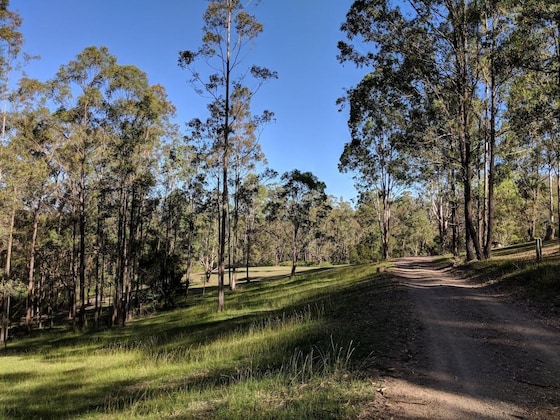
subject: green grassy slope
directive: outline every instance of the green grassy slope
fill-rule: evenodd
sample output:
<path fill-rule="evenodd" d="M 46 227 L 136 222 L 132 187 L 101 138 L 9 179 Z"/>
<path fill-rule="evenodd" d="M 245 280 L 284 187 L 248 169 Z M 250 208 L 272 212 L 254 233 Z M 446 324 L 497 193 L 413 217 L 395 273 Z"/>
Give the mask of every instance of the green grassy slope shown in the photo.
<path fill-rule="evenodd" d="M 560 318 L 560 245 L 556 240 L 543 244 L 543 261 L 537 261 L 534 242 L 525 243 L 505 248 L 494 250 L 491 260 L 476 262 L 458 268 L 467 276 L 471 277 L 474 281 L 485 284 L 488 288 L 505 296 L 524 306 L 528 307 L 545 316 L 555 318 Z"/>
<path fill-rule="evenodd" d="M 375 388 L 371 375 L 375 370 L 387 368 L 395 354 L 406 354 L 406 346 L 397 338 L 406 336 L 408 307 L 405 291 L 377 272 L 376 265 L 352 267 L 321 269 L 296 276 L 241 285 L 235 293 L 227 295 L 227 310 L 217 314 L 215 292 L 190 295 L 182 308 L 136 320 L 126 327 L 101 332 L 75 333 L 67 331 L 48 331 L 11 343 L 6 351 L 0 354 L 0 418 L 275 418 L 318 418 L 355 416 L 374 398 Z"/>

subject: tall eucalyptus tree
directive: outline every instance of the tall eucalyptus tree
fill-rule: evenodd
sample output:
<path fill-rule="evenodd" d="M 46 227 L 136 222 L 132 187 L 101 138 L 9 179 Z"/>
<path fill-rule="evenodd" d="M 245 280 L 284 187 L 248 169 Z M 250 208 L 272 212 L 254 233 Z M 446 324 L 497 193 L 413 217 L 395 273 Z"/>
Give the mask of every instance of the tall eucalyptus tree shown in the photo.
<path fill-rule="evenodd" d="M 103 124 L 103 130 L 110 140 L 108 146 L 109 154 L 112 158 L 109 165 L 110 173 L 117 199 L 116 204 L 118 209 L 117 224 L 117 272 L 115 284 L 115 303 L 113 307 L 112 323 L 125 324 L 131 311 L 131 299 L 133 288 L 139 289 L 138 277 L 138 266 L 141 247 L 141 222 L 150 191 L 155 184 L 155 173 L 162 139 L 166 136 L 167 123 L 175 110 L 168 100 L 164 88 L 159 85 L 149 85 L 147 75 L 135 66 L 123 65 L 110 68 L 107 94 L 106 115 Z"/>
<path fill-rule="evenodd" d="M 60 122 L 60 134 L 65 144 L 59 149 L 60 160 L 68 176 L 68 189 L 73 198 L 71 204 L 76 224 L 75 230 L 78 243 L 73 253 L 78 275 L 80 309 L 78 315 L 79 326 L 86 325 L 85 308 L 87 303 L 86 288 L 86 256 L 93 241 L 88 241 L 88 200 L 98 199 L 106 207 L 112 200 L 118 213 L 115 218 L 117 222 L 115 293 L 112 322 L 125 324 L 130 307 L 130 298 L 135 267 L 138 262 L 138 250 L 135 243 L 139 228 L 138 219 L 145 198 L 154 182 L 153 168 L 156 162 L 160 139 L 165 133 L 165 120 L 175 111 L 167 100 L 164 89 L 158 85 L 150 86 L 146 75 L 135 66 L 117 64 L 116 58 L 104 47 L 86 47 L 72 62 L 62 66 L 53 81 L 53 99 L 58 107 L 56 114 Z M 102 236 L 103 224 L 98 218 L 97 236 Z M 94 198 L 95 184 L 102 193 Z M 103 212 L 99 212 L 98 217 L 104 219 Z"/>
<path fill-rule="evenodd" d="M 539 147 L 543 148 L 543 159 L 548 165 L 549 177 L 556 171 L 557 197 L 557 221 L 554 220 L 552 182 L 549 180 L 549 210 L 548 223 L 549 235 L 553 233 L 554 227 L 560 220 L 560 132 L 558 128 L 560 124 L 560 4 L 544 0 L 526 2 L 513 0 L 516 28 L 511 38 L 516 60 L 514 64 L 521 70 L 521 75 L 514 81 L 514 92 L 510 99 L 509 116 L 520 139 L 527 138 L 528 128 L 533 130 L 532 135 L 539 139 Z M 522 121 L 527 124 L 514 124 Z"/>
<path fill-rule="evenodd" d="M 86 303 L 86 223 L 89 182 L 98 156 L 97 151 L 102 148 L 101 125 L 104 117 L 105 95 L 108 84 L 108 70 L 116 65 L 116 58 L 110 54 L 107 48 L 87 47 L 75 59 L 61 67 L 52 83 L 54 94 L 53 98 L 58 107 L 56 114 L 60 122 L 60 134 L 65 140 L 65 145 L 61 149 L 61 162 L 68 176 L 68 188 L 72 195 L 71 205 L 74 218 L 74 237 L 78 237 L 78 242 L 74 245 L 72 271 L 77 273 L 73 280 L 77 280 L 80 300 L 80 306 L 78 314 L 78 324 L 84 327 L 86 323 L 85 313 Z M 75 289 L 72 284 L 69 289 Z M 75 302 L 70 303 L 75 308 Z"/>
<path fill-rule="evenodd" d="M 379 93 L 393 93 L 393 99 L 377 107 L 379 115 L 386 117 L 390 126 L 395 126 L 395 122 L 388 119 L 399 107 L 404 129 L 400 139 L 390 142 L 402 150 L 439 150 L 445 170 L 438 173 L 452 174 L 449 178 L 454 185 L 458 181 L 462 190 L 464 228 L 467 259 L 483 258 L 485 254 L 475 211 L 475 171 L 481 159 L 476 109 L 482 83 L 480 38 L 481 34 L 481 7 L 479 2 L 467 0 L 430 0 L 399 2 L 388 0 L 360 0 L 352 4 L 342 29 L 350 42 L 339 42 L 340 61 L 351 61 L 362 67 L 371 69 L 362 82 L 376 75 L 384 82 L 371 87 Z M 495 58 L 499 33 L 493 29 L 486 38 L 488 56 Z M 495 103 L 490 107 L 490 118 L 494 118 L 497 107 Z M 425 154 L 421 158 L 429 166 L 431 156 Z M 370 107 L 360 112 L 365 116 Z M 494 170 L 494 162 L 489 164 Z M 494 76 L 495 67 L 491 67 Z"/>
<path fill-rule="evenodd" d="M 228 264 L 230 268 L 230 290 L 236 290 L 236 270 L 238 265 L 240 226 L 240 207 L 243 201 L 250 198 L 247 193 L 251 192 L 244 187 L 243 182 L 250 175 L 256 175 L 256 167 L 258 163 L 266 163 L 266 159 L 258 141 L 259 130 L 272 119 L 273 113 L 266 111 L 261 116 L 252 116 L 250 108 L 250 98 L 251 92 L 246 88 L 237 87 L 232 94 L 232 112 L 236 119 L 232 122 L 231 151 L 231 160 L 230 165 L 232 174 L 230 183 L 233 187 L 233 208 L 231 214 L 229 242 L 230 248 L 229 254 L 230 260 Z"/>
<path fill-rule="evenodd" d="M 3 163 L 3 173 L 6 178 L 2 185 L 12 192 L 11 203 L 12 220 L 9 235 L 8 252 L 12 252 L 12 238 L 15 225 L 15 208 L 19 213 L 19 230 L 27 239 L 21 243 L 19 254 L 27 263 L 27 289 L 25 322 L 27 329 L 31 330 L 37 307 L 36 302 L 37 291 L 35 271 L 38 245 L 40 241 L 39 232 L 40 224 L 52 201 L 53 180 L 56 170 L 54 166 L 56 147 L 53 140 L 49 111 L 43 103 L 45 86 L 36 80 L 22 78 L 14 96 L 13 111 L 10 116 L 10 125 L 9 142 L 2 148 L 6 159 Z M 5 293 L 9 296 L 17 285 L 7 276 Z M 6 275 L 10 274 L 10 262 L 7 262 Z M 9 319 L 9 298 L 5 316 Z M 24 275 L 21 269 L 19 275 Z"/>
<path fill-rule="evenodd" d="M 52 129 L 49 123 L 49 112 L 43 107 L 36 107 L 38 109 L 25 113 L 13 121 L 18 132 L 12 142 L 15 148 L 15 156 L 22 171 L 20 181 L 24 182 L 22 186 L 22 206 L 31 215 L 31 228 L 29 240 L 26 314 L 25 321 L 27 329 L 31 331 L 33 318 L 38 315 L 36 299 L 37 295 L 35 269 L 37 261 L 37 250 L 39 242 L 39 226 L 41 214 L 45 212 L 45 208 L 52 202 L 53 174 L 56 170 L 54 163 Z"/>
<path fill-rule="evenodd" d="M 9 80 L 15 65 L 20 57 L 23 43 L 23 38 L 20 28 L 22 21 L 20 16 L 15 12 L 9 9 L 9 0 L 0 0 L 0 98 L 2 109 L 0 140 L 0 182 L 4 182 L 4 164 L 10 159 L 6 150 L 6 128 L 8 116 L 9 88 Z M 0 232 L 3 240 L 5 236 L 6 248 L 6 257 L 0 284 L 1 308 L 0 342 L 6 343 L 8 336 L 11 296 L 14 290 L 14 285 L 11 278 L 12 251 L 15 220 L 17 204 L 15 199 L 17 191 L 6 188 L 1 188 L 0 195 L 2 203 L 7 206 L 7 212 L 1 216 L 7 220 L 2 224 L 7 227 L 7 231 Z"/>
<path fill-rule="evenodd" d="M 224 310 L 224 282 L 226 255 L 227 229 L 229 202 L 229 172 L 232 149 L 231 140 L 235 120 L 241 117 L 233 107 L 232 95 L 236 90 L 247 85 L 246 76 L 251 75 L 257 87 L 249 90 L 245 100 L 250 101 L 262 83 L 278 76 L 267 69 L 253 65 L 249 68 L 243 67 L 243 61 L 257 36 L 263 31 L 263 26 L 246 9 L 242 0 L 211 0 L 204 15 L 203 40 L 202 46 L 197 50 L 186 50 L 179 53 L 179 65 L 191 72 L 193 84 L 197 92 L 209 95 L 212 99 L 208 107 L 210 113 L 218 124 L 213 130 L 211 141 L 215 142 L 218 153 L 221 172 L 221 190 L 218 262 L 218 311 Z M 195 69 L 195 61 L 203 60 L 215 72 L 208 75 L 207 79 Z"/>
<path fill-rule="evenodd" d="M 286 221 L 291 225 L 291 254 L 292 262 L 291 277 L 295 276 L 300 247 L 304 236 L 317 224 L 319 219 L 326 217 L 328 208 L 327 197 L 325 193 L 326 185 L 310 172 L 302 172 L 296 169 L 285 173 L 281 176 L 281 185 L 275 196 L 269 203 L 269 216 L 271 220 L 278 219 Z"/>
<path fill-rule="evenodd" d="M 484 95 L 480 99 L 483 104 L 478 115 L 479 125 L 479 134 L 482 139 L 483 153 L 481 163 L 483 176 L 482 185 L 479 189 L 482 193 L 481 205 L 482 211 L 479 233 L 480 241 L 483 248 L 483 258 L 490 258 L 494 239 L 494 215 L 496 205 L 494 195 L 494 191 L 497 184 L 497 165 L 504 162 L 507 158 L 503 145 L 508 129 L 504 116 L 506 108 L 506 99 L 512 80 L 517 72 L 513 63 L 513 49 L 511 39 L 515 27 L 512 12 L 510 0 L 486 1 L 475 2 L 472 10 L 474 25 L 478 25 L 478 71 L 481 75 L 478 91 L 484 91 Z"/>
<path fill-rule="evenodd" d="M 374 202 L 381 236 L 381 254 L 383 259 L 389 258 L 389 244 L 391 233 L 391 208 L 394 200 L 406 183 L 407 177 L 411 175 L 404 152 L 398 148 L 398 143 L 403 141 L 406 121 L 405 111 L 395 96 L 396 90 L 385 91 L 385 77 L 382 73 L 374 71 L 366 76 L 356 87 L 348 92 L 348 100 L 350 104 L 350 118 L 348 123 L 351 133 L 352 141 L 346 144 L 340 158 L 339 169 L 343 171 L 354 171 L 358 173 L 357 180 L 358 189 L 365 193 L 373 191 L 376 198 Z"/>

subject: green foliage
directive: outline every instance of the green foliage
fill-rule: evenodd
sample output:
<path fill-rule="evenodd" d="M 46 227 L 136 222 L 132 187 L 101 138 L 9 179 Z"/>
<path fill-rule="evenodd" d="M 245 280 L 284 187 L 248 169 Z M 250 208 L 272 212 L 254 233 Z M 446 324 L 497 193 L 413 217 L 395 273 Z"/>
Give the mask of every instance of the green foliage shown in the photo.
<path fill-rule="evenodd" d="M 255 161 L 262 159 L 260 148 L 256 142 L 255 131 L 259 125 L 270 120 L 273 114 L 266 110 L 261 117 L 251 118 L 250 105 L 253 95 L 264 82 L 277 78 L 277 74 L 267 69 L 255 66 L 244 69 L 240 66 L 253 41 L 263 30 L 263 26 L 253 15 L 249 14 L 243 3 L 238 0 L 211 0 L 203 17 L 204 22 L 202 40 L 202 44 L 197 51 L 188 50 L 180 52 L 178 63 L 180 67 L 189 71 L 192 76 L 191 82 L 199 95 L 205 94 L 211 98 L 208 104 L 209 117 L 204 122 L 197 118 L 189 122 L 192 140 L 202 141 L 210 168 L 222 172 L 216 178 L 221 197 L 217 204 L 219 216 L 217 263 L 219 278 L 218 311 L 224 310 L 224 277 L 226 261 L 226 226 L 233 231 L 233 259 L 236 260 L 239 215 L 238 194 L 242 169 L 251 168 Z M 234 195 L 233 228 L 229 226 L 229 185 L 233 178 L 235 190 Z M 201 75 L 195 67 L 199 61 L 205 62 L 211 74 Z M 248 75 L 252 75 L 252 82 L 256 87 L 251 90 L 248 86 Z M 230 288 L 235 289 L 235 278 L 230 283 Z M 228 251 L 228 258 L 232 258 Z M 231 176 L 232 169 L 235 175 Z"/>
<path fill-rule="evenodd" d="M 326 197 L 325 191 L 326 187 L 325 183 L 318 180 L 316 176 L 309 172 L 303 173 L 296 169 L 292 171 L 284 173 L 281 178 L 282 186 L 278 196 L 279 200 L 277 203 L 272 203 L 271 209 L 276 211 L 278 206 L 281 206 L 285 212 L 284 217 L 292 223 L 296 228 L 308 228 L 311 222 L 311 210 L 325 205 Z"/>
<path fill-rule="evenodd" d="M 437 236 L 437 232 L 434 223 L 430 220 L 426 204 L 422 199 L 413 197 L 409 194 L 405 194 L 394 204 L 393 223 L 393 232 L 392 236 L 393 244 L 393 256 L 428 255 L 434 252 L 436 246 L 434 240 Z"/>
<path fill-rule="evenodd" d="M 322 219 L 326 218 L 329 208 L 325 191 L 326 185 L 310 172 L 302 172 L 297 169 L 284 173 L 281 177 L 282 184 L 267 205 L 267 217 L 269 221 L 280 220 L 288 222 L 291 226 L 291 230 L 289 240 L 291 244 L 292 258 L 292 277 L 295 273 L 298 255 L 302 246 L 303 238 L 319 225 Z"/>
<path fill-rule="evenodd" d="M 263 82 L 276 78 L 276 73 L 257 66 L 237 67 L 246 53 L 233 52 L 234 79 L 216 69 L 224 69 L 226 32 L 232 30 L 231 48 L 247 47 L 264 29 L 241 1 L 211 0 L 206 15 L 201 49 L 180 53 L 179 64 L 191 72 L 196 91 L 205 91 L 210 98 L 207 119 L 191 119 L 184 139 L 170 119 L 174 110 L 161 86 L 150 86 L 144 72 L 131 65 L 120 65 L 105 47 L 86 47 L 47 83 L 25 78 L 8 83 L 15 89 L 7 93 L 7 82 L 21 57 L 20 19 L 4 1 L 0 14 L 0 43 L 5 53 L 0 59 L 1 92 L 8 105 L 0 155 L 0 246 L 4 290 L 22 289 L 32 279 L 28 306 L 24 294 L 16 293 L 10 317 L 14 329 L 27 306 L 38 308 L 33 327 L 46 319 L 64 323 L 75 316 L 75 307 L 97 306 L 97 314 L 87 313 L 100 324 L 112 309 L 108 303 L 129 298 L 130 306 L 120 311 L 136 315 L 142 308 L 173 307 L 199 265 L 215 271 L 219 245 L 223 266 L 238 270 L 245 265 L 277 265 L 290 260 L 308 266 L 370 262 L 393 256 L 428 253 L 465 250 L 467 237 L 488 237 L 488 228 L 494 226 L 493 242 L 505 245 L 542 235 L 558 211 L 558 50 L 558 5 L 546 1 L 516 2 L 463 2 L 465 9 L 452 10 L 451 3 L 426 1 L 405 12 L 395 1 L 367 0 L 353 2 L 341 28 L 348 41 L 340 43 L 340 60 L 364 66 L 363 78 L 338 104 L 349 106 L 349 140 L 341 154 L 339 169 L 352 172 L 362 193 L 356 205 L 324 195 L 324 185 L 311 174 L 295 169 L 279 179 L 273 171 L 256 172 L 264 157 L 258 141 L 259 130 L 274 117 L 269 110 L 253 116 L 250 101 Z M 493 134 L 497 137 L 495 162 L 491 162 L 486 152 Z M 407 196 L 404 189 L 411 182 L 420 197 Z M 208 75 L 193 66 L 211 63 Z M 494 221 L 488 219 L 491 202 L 495 203 Z M 493 180 L 486 176 L 493 168 L 498 172 Z M 31 251 L 35 219 L 37 239 Z M 465 44 L 453 44 L 465 34 Z M 35 269 L 29 270 L 32 255 Z"/>
<path fill-rule="evenodd" d="M 446 199 L 447 203 L 436 202 L 440 247 L 444 249 L 449 241 L 448 226 L 453 225 L 453 251 L 457 253 L 459 237 L 464 237 L 468 259 L 487 258 L 490 253 L 494 225 L 493 194 L 498 166 L 507 167 L 518 158 L 506 140 L 512 127 L 548 127 L 545 131 L 530 129 L 522 134 L 542 144 L 558 137 L 548 128 L 556 126 L 550 87 L 557 84 L 556 70 L 558 61 L 557 46 L 557 24 L 557 7 L 539 1 L 528 5 L 516 2 L 437 1 L 417 2 L 411 7 L 403 7 L 397 2 L 389 0 L 353 1 L 341 29 L 347 39 L 339 43 L 339 60 L 365 69 L 362 80 L 338 103 L 350 105 L 349 128 L 352 141 L 346 144 L 340 162 L 341 169 L 357 171 L 358 187 L 374 189 L 381 196 L 385 213 L 392 203 L 391 186 L 400 181 L 411 187 L 418 179 L 438 187 L 440 194 L 435 200 Z M 383 248 L 388 247 L 385 231 L 392 225 L 386 214 L 382 235 Z M 526 78 L 529 84 L 518 83 L 535 70 L 539 76 Z M 444 208 L 452 208 L 452 215 L 447 214 Z M 523 34 L 528 35 L 527 51 Z M 533 144 L 526 150 L 531 153 Z"/>
<path fill-rule="evenodd" d="M 505 246 L 525 241 L 527 236 L 526 225 L 518 222 L 524 218 L 523 203 L 521 195 L 517 186 L 512 179 L 506 179 L 496 187 L 496 214 L 495 241 Z"/>
<path fill-rule="evenodd" d="M 369 232 L 361 239 L 359 243 L 351 247 L 349 259 L 351 264 L 362 264 L 375 262 L 381 259 L 381 254 L 379 251 L 379 237 L 378 233 L 373 232 Z"/>

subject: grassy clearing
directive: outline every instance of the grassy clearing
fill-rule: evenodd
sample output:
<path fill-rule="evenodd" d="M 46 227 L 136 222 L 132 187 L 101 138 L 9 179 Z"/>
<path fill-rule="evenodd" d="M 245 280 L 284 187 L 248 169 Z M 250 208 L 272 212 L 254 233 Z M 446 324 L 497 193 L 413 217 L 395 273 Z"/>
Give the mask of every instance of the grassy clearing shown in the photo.
<path fill-rule="evenodd" d="M 136 320 L 126 327 L 100 332 L 76 333 L 68 331 L 48 331 L 11 343 L 7 350 L 0 353 L 0 418 L 86 418 L 97 419 L 130 418 L 202 418 L 206 419 L 267 418 L 344 418 L 357 416 L 375 396 L 374 372 L 388 368 L 398 356 L 407 357 L 407 344 L 403 340 L 410 325 L 401 321 L 409 318 L 406 292 L 392 282 L 373 265 L 351 267 L 319 269 L 300 274 L 293 279 L 283 278 L 243 284 L 236 292 L 228 295 L 226 311 L 217 314 L 215 289 L 209 289 L 206 297 L 194 291 L 179 309 Z"/>
<path fill-rule="evenodd" d="M 290 274 L 291 270 L 291 265 L 284 265 L 280 266 L 250 267 L 248 276 L 245 268 L 237 268 L 237 281 L 243 283 L 247 281 L 247 277 L 251 283 L 251 281 L 259 281 L 265 279 L 279 279 Z M 191 274 L 191 281 L 190 288 L 195 289 L 202 288 L 204 285 L 204 273 L 201 271 L 196 271 Z M 209 282 L 205 285 L 208 287 L 215 287 L 218 283 L 218 275 L 215 271 L 210 277 Z M 302 266 L 297 268 L 297 273 L 303 273 L 317 270 L 317 266 Z M 320 267 L 321 268 L 327 268 L 330 266 Z M 225 282 L 228 283 L 227 275 Z"/>

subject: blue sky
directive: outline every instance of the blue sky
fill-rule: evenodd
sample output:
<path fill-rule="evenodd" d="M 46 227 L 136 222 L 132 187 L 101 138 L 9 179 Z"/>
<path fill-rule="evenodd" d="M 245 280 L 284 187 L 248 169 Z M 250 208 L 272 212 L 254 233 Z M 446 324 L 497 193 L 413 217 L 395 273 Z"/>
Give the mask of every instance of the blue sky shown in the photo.
<path fill-rule="evenodd" d="M 253 101 L 252 108 L 255 113 L 267 109 L 275 113 L 276 122 L 267 126 L 261 136 L 260 142 L 271 168 L 281 173 L 294 169 L 310 171 L 327 184 L 327 193 L 350 201 L 356 196 L 351 175 L 338 173 L 337 164 L 344 145 L 349 139 L 347 124 L 348 111 L 339 112 L 335 101 L 348 88 L 358 83 L 362 73 L 347 63 L 344 67 L 336 60 L 337 42 L 344 38 L 339 29 L 353 0 L 263 0 L 252 12 L 264 26 L 264 32 L 257 38 L 255 48 L 247 57 L 245 63 L 259 65 L 278 72 L 279 78 L 263 87 Z M 189 74 L 177 66 L 178 51 L 195 50 L 201 45 L 202 17 L 207 5 L 205 0 L 11 0 L 9 7 L 18 12 L 23 19 L 22 31 L 25 39 L 25 52 L 42 57 L 25 68 L 29 76 L 44 80 L 53 76 L 60 66 L 72 60 L 87 46 L 106 46 L 121 64 L 132 64 L 146 72 L 151 83 L 165 85 L 170 99 L 177 108 L 177 122 L 183 123 L 195 117 L 204 117 L 205 103 L 193 90 L 188 82 Z"/>

